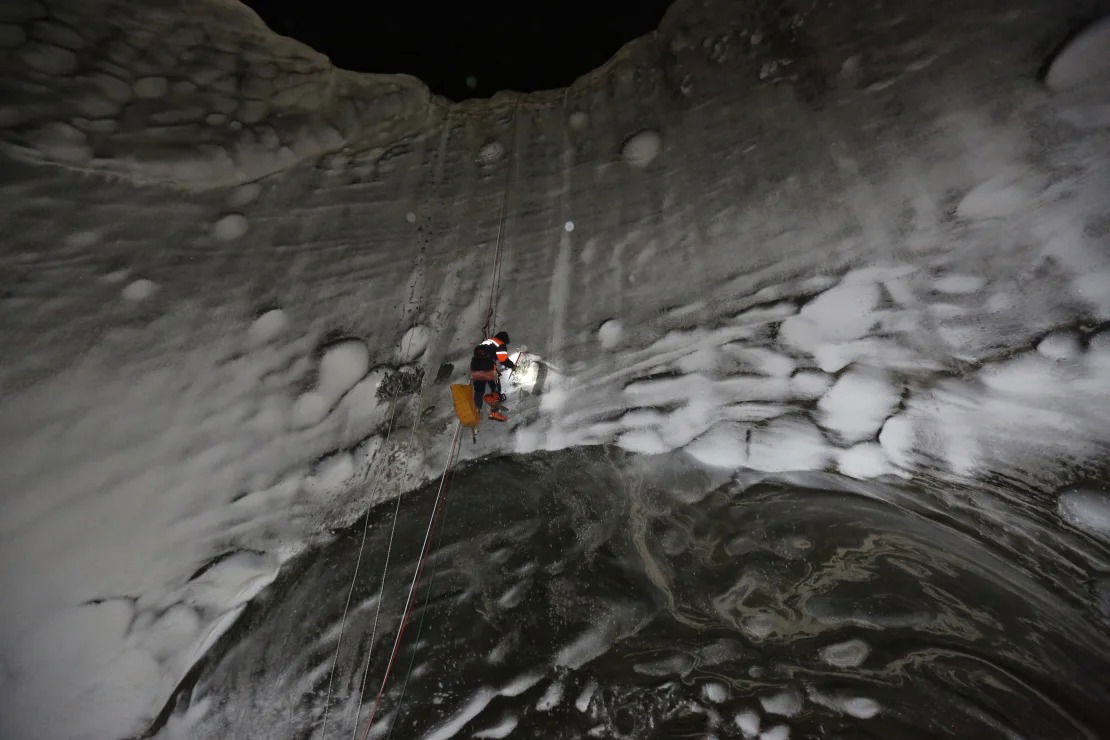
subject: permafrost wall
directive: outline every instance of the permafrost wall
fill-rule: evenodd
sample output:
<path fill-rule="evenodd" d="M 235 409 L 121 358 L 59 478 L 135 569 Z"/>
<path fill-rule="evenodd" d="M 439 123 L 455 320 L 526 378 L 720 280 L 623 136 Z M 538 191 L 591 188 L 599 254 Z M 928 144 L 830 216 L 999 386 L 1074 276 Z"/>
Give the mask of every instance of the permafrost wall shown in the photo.
<path fill-rule="evenodd" d="M 878 8 L 852 3 L 676 3 L 654 35 L 635 41 L 566 90 L 446 105 L 412 79 L 344 73 L 304 46 L 271 34 L 251 12 L 229 2 L 8 2 L 0 8 L 3 259 L 0 575 L 1 721 L 13 737 L 117 736 L 142 730 L 191 664 L 307 539 L 438 472 L 452 429 L 445 379 L 456 378 L 486 318 L 500 213 L 505 207 L 503 261 L 496 322 L 547 362 L 541 392 L 520 398 L 511 424 L 486 431 L 468 455 L 608 442 L 645 454 L 684 448 L 698 463 L 723 469 L 830 470 L 864 480 L 886 475 L 932 479 L 1010 478 L 1020 492 L 983 510 L 988 525 L 1017 511 L 1085 534 L 1075 561 L 1104 599 L 1108 498 L 1103 484 L 1110 433 L 1110 293 L 1107 81 L 1096 43 L 1044 85 L 1037 74 L 1075 22 L 1110 10 L 1107 2 L 901 2 Z"/>

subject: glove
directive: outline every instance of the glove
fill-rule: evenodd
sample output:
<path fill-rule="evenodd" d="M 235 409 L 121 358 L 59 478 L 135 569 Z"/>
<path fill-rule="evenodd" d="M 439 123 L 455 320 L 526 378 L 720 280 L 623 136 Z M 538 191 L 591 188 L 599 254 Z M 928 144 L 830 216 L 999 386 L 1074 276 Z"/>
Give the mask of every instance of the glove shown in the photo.
<path fill-rule="evenodd" d="M 506 359 L 502 364 L 502 365 L 510 370 L 510 371 L 515 370 L 515 364 L 510 360 Z"/>

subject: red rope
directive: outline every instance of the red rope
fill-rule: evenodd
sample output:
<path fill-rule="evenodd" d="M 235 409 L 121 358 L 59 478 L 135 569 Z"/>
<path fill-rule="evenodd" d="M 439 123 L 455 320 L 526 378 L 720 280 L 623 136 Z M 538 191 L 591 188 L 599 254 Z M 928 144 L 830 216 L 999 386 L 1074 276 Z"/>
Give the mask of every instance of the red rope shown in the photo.
<path fill-rule="evenodd" d="M 360 740 L 365 740 L 368 736 L 381 703 L 387 683 L 398 655 L 405 631 L 411 618 L 411 611 L 414 603 L 420 576 L 424 569 L 430 548 L 431 535 L 445 498 L 450 478 L 449 474 L 457 460 L 459 446 L 461 423 L 456 428 L 447 463 L 429 522 L 429 526 L 414 575 L 412 584 L 386 669 Z"/>

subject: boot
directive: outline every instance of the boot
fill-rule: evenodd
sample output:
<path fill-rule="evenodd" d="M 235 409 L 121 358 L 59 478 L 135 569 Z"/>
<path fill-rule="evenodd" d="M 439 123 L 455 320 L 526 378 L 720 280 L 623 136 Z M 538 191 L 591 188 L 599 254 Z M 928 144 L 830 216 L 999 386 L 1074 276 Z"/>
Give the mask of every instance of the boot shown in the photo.
<path fill-rule="evenodd" d="M 489 415 L 490 419 L 495 421 L 504 422 L 508 421 L 508 417 L 498 411 L 492 411 Z"/>
<path fill-rule="evenodd" d="M 492 393 L 488 393 L 483 396 L 483 400 L 491 406 L 495 406 L 504 399 L 499 396 L 499 394 Z"/>

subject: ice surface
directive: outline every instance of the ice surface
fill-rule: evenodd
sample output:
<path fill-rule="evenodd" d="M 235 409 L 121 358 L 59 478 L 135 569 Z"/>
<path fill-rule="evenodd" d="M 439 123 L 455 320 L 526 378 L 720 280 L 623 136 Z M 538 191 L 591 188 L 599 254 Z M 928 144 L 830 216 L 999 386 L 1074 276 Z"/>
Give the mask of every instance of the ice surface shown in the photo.
<path fill-rule="evenodd" d="M 1074 40 L 1048 68 L 1049 95 L 1025 71 L 1037 53 L 1028 40 L 1062 35 L 1069 11 L 1030 2 L 997 13 L 978 1 L 954 10 L 945 29 L 907 21 L 898 36 L 879 27 L 895 15 L 815 6 L 799 28 L 863 27 L 831 57 L 817 34 L 810 58 L 746 36 L 743 60 L 717 36 L 739 18 L 734 3 L 710 2 L 701 21 L 678 8 L 653 39 L 628 45 L 614 62 L 556 95 L 522 96 L 516 120 L 505 96 L 452 108 L 410 78 L 346 73 L 303 45 L 271 34 L 240 3 L 202 2 L 192 13 L 144 4 L 42 3 L 0 2 L 0 40 L 9 80 L 0 108 L 0 180 L 6 211 L 1 438 L 4 519 L 0 527 L 0 659 L 11 691 L 0 697 L 5 734 L 29 739 L 139 735 L 185 672 L 292 553 L 375 502 L 439 474 L 453 421 L 437 370 L 458 377 L 484 320 L 506 166 L 512 171 L 497 319 L 541 355 L 527 386 L 515 386 L 513 421 L 465 448 L 464 457 L 601 443 L 652 454 L 684 449 L 698 462 L 729 472 L 834 469 L 858 479 L 880 476 L 1003 477 L 1036 486 L 1103 458 L 1110 433 L 1110 347 L 1100 323 L 1110 317 L 1106 240 L 1105 21 Z M 1101 497 L 1062 494 L 1059 518 L 1103 538 Z M 378 389 L 401 365 L 424 374 L 399 401 L 394 435 Z M 560 659 L 576 665 L 605 647 L 610 635 L 585 633 Z M 751 615 L 743 629 L 763 639 L 778 627 L 772 615 Z M 841 76 L 802 91 L 829 68 Z M 658 48 L 675 54 L 664 75 Z"/>

